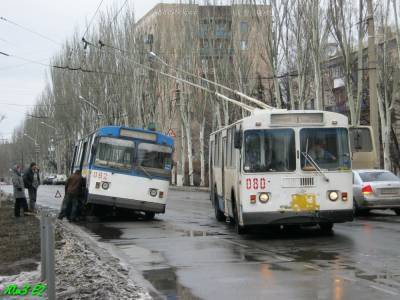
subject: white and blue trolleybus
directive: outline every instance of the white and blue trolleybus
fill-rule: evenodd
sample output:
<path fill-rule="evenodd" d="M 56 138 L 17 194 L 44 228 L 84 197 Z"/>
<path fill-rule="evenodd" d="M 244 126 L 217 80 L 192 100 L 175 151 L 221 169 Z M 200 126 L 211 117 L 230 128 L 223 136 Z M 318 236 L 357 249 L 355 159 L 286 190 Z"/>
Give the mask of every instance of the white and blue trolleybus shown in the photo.
<path fill-rule="evenodd" d="M 353 220 L 351 153 L 349 145 L 348 120 L 346 116 L 337 113 L 324 111 L 290 111 L 274 109 L 275 110 L 254 110 L 251 115 L 212 133 L 210 137 L 210 177 L 211 198 L 217 220 L 232 219 L 239 234 L 249 226 L 256 225 L 319 225 L 323 231 L 331 231 L 333 224 Z"/>
<path fill-rule="evenodd" d="M 131 209 L 145 213 L 146 218 L 151 219 L 157 213 L 164 213 L 165 211 L 172 166 L 173 138 L 154 131 L 117 126 L 106 126 L 100 128 L 91 134 L 78 141 L 75 146 L 71 171 L 82 170 L 82 174 L 86 181 L 86 187 L 85 206 L 103 206 Z"/>

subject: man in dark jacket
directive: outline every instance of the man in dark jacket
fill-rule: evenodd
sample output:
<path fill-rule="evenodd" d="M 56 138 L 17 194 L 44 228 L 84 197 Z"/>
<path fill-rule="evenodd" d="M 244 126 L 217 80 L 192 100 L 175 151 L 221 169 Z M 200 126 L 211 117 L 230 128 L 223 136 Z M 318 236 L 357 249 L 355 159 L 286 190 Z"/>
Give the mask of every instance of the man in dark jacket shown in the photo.
<path fill-rule="evenodd" d="M 22 206 L 24 213 L 27 213 L 28 211 L 27 201 L 26 201 L 24 184 L 23 179 L 21 173 L 21 166 L 17 165 L 16 164 L 12 170 L 12 176 L 13 192 L 15 200 L 15 204 L 14 211 L 15 217 L 20 217 L 20 212 Z"/>
<path fill-rule="evenodd" d="M 58 217 L 60 219 L 67 217 L 71 221 L 75 221 L 79 213 L 79 205 L 81 201 L 83 194 L 85 186 L 84 185 L 84 179 L 81 174 L 81 170 L 77 170 L 68 178 L 65 187 L 65 196 L 62 204 L 61 211 Z"/>
<path fill-rule="evenodd" d="M 39 168 L 37 167 L 36 163 L 32 162 L 29 167 L 25 172 L 23 177 L 25 186 L 28 190 L 29 198 L 29 207 L 30 211 L 34 212 L 35 210 L 37 195 L 37 191 L 38 187 L 40 184 L 39 172 Z"/>

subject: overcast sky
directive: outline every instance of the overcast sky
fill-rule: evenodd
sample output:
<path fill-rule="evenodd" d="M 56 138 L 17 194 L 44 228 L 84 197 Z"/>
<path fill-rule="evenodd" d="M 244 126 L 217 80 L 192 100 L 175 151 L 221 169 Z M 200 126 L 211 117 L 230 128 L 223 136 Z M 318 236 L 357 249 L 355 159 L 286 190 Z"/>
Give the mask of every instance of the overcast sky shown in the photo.
<path fill-rule="evenodd" d="M 72 36 L 75 30 L 83 34 L 85 29 L 101 0 L 0 0 L 0 16 L 41 34 L 61 44 Z M 0 55 L 0 114 L 5 114 L 6 118 L 0 125 L 0 138 L 10 136 L 14 127 L 20 124 L 26 113 L 33 105 L 44 86 L 46 77 L 48 73 L 48 68 L 17 59 Z M 0 20 L 0 52 L 2 52 L 45 63 L 49 63 L 49 59 L 59 51 L 60 45 L 42 38 L 7 22 Z M 128 0 L 129 7 L 135 10 L 136 19 L 140 18 L 155 5 L 160 2 L 174 2 L 172 1 L 146 0 Z M 112 5 L 120 7 L 126 0 L 104 0 L 99 11 L 101 11 Z M 93 23 L 96 23 L 96 18 Z"/>

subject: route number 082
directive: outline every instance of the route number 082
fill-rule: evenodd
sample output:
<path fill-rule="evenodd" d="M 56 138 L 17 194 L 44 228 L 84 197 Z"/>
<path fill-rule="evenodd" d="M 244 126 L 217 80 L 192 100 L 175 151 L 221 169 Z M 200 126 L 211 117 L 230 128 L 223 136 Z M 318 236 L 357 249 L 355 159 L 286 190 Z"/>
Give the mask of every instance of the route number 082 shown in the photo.
<path fill-rule="evenodd" d="M 264 190 L 266 187 L 266 179 L 264 178 L 247 178 L 246 181 L 246 189 L 249 190 L 253 189 L 254 190 L 260 190 L 258 189 Z"/>

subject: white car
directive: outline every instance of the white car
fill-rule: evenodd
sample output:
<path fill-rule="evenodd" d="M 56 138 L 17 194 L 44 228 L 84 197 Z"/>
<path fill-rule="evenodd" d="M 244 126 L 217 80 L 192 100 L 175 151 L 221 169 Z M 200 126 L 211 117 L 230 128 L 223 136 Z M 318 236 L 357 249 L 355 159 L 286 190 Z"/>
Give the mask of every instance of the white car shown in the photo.
<path fill-rule="evenodd" d="M 55 178 L 54 178 L 52 182 L 53 182 L 53 184 L 57 185 L 61 185 L 65 184 L 67 180 L 67 176 L 63 174 L 57 174 Z"/>

